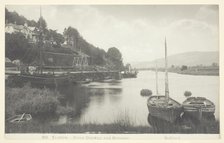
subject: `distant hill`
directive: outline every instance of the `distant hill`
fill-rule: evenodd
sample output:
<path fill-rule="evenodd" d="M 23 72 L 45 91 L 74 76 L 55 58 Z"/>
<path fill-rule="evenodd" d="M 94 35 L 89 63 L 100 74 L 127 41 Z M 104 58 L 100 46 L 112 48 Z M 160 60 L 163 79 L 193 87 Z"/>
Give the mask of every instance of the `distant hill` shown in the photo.
<path fill-rule="evenodd" d="M 219 63 L 219 52 L 217 51 L 213 51 L 215 52 L 189 52 L 177 54 L 169 56 L 168 57 L 168 62 L 169 68 L 171 65 L 178 66 L 186 65 L 189 66 L 204 65 L 209 66 L 207 65 L 212 65 L 212 63 Z M 157 60 L 157 66 L 160 67 L 164 67 L 164 58 L 162 58 L 160 59 L 155 60 L 151 61 L 139 62 L 132 63 L 132 67 L 137 68 L 146 68 L 155 67 L 156 64 L 155 64 Z"/>

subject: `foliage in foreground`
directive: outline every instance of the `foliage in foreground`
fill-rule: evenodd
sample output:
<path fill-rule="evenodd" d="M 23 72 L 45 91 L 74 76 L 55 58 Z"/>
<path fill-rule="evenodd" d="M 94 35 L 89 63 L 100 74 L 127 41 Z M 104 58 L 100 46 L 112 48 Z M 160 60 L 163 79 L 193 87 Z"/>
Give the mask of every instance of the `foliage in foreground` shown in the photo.
<path fill-rule="evenodd" d="M 130 124 L 124 124 L 119 122 L 115 122 L 110 124 L 96 124 L 92 123 L 86 124 L 66 124 L 58 125 L 46 123 L 44 124 L 40 124 L 40 123 L 33 120 L 34 121 L 30 121 L 21 123 L 6 123 L 6 128 L 5 132 L 8 133 L 157 133 L 161 134 L 161 133 L 188 134 L 193 133 L 202 134 L 218 134 L 219 132 L 219 122 L 217 121 L 207 125 L 208 124 L 201 124 L 196 127 L 197 128 L 188 129 L 184 129 L 179 126 L 173 127 L 169 125 L 165 126 L 163 127 L 165 128 L 159 130 L 149 126 L 134 126 Z"/>
<path fill-rule="evenodd" d="M 17 114 L 27 113 L 32 115 L 33 116 L 39 116 L 53 114 L 66 114 L 72 112 L 72 109 L 69 109 L 61 107 L 59 100 L 63 97 L 56 91 L 52 91 L 48 89 L 44 88 L 44 89 L 31 88 L 30 85 L 25 85 L 24 87 L 20 88 L 12 88 L 6 87 L 5 102 L 6 100 L 6 111 L 5 109 L 6 114 L 6 118 L 13 116 Z"/>
<path fill-rule="evenodd" d="M 7 133 L 95 133 L 93 134 L 100 133 L 120 133 L 124 134 L 145 133 L 154 133 L 161 134 L 165 133 L 180 134 L 178 133 L 184 134 L 188 134 L 192 133 L 203 134 L 201 133 L 208 134 L 218 134 L 219 132 L 219 121 L 208 121 L 206 120 L 202 122 L 196 124 L 192 124 L 190 129 L 183 126 L 183 125 L 187 124 L 185 123 L 178 122 L 175 124 L 168 123 L 157 119 L 155 120 L 150 120 L 150 125 L 146 126 L 138 125 L 140 126 L 135 126 L 134 122 L 131 121 L 129 115 L 127 111 L 124 112 L 121 112 L 118 118 L 111 123 L 107 124 L 101 124 L 93 122 L 92 122 L 85 124 L 79 124 L 71 122 L 69 122 L 65 124 L 56 124 L 53 122 L 41 122 L 35 119 L 27 122 L 15 123 L 6 122 L 6 126 L 5 131 Z"/>

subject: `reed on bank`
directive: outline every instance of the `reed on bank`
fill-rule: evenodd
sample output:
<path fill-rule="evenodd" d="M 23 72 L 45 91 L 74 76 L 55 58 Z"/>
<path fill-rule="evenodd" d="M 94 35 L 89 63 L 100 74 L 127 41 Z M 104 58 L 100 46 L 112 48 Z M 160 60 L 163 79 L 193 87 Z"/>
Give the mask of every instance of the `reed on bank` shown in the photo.
<path fill-rule="evenodd" d="M 219 122 L 217 121 L 211 123 L 205 124 L 201 124 L 190 129 L 185 129 L 180 126 L 171 127 L 170 125 L 164 126 L 164 127 L 159 129 L 159 130 L 154 128 L 156 127 L 151 127 L 150 125 L 146 126 L 135 126 L 131 124 L 125 124 L 117 122 L 116 122 L 109 124 L 97 124 L 93 123 L 85 124 L 64 124 L 60 125 L 45 123 L 40 123 L 34 120 L 30 121 L 21 123 L 6 123 L 5 133 L 10 133 L 91 133 L 95 134 L 100 133 L 111 133 L 118 134 L 116 133 L 123 134 L 129 134 L 142 133 L 140 134 L 148 133 L 152 133 L 161 134 L 165 133 L 180 134 L 187 134 L 191 133 L 204 134 L 218 134 L 219 132 Z"/>
<path fill-rule="evenodd" d="M 60 104 L 60 100 L 64 98 L 63 97 L 59 92 L 50 90 L 51 89 L 43 88 L 44 89 L 33 88 L 28 84 L 21 88 L 14 88 L 6 87 L 5 99 L 5 103 L 6 109 L 5 108 L 6 119 L 17 114 L 21 114 L 26 113 L 36 117 L 40 117 L 48 115 L 63 115 L 68 114 L 74 112 L 71 108 L 64 107 Z"/>
<path fill-rule="evenodd" d="M 136 126 L 134 122 L 130 120 L 129 114 L 126 110 L 125 112 L 121 112 L 119 117 L 110 123 L 104 124 L 100 124 L 96 122 L 85 123 L 85 124 L 70 122 L 63 124 L 56 124 L 53 122 L 46 121 L 46 122 L 41 121 L 35 119 L 27 122 L 15 123 L 6 122 L 6 126 L 5 131 L 7 133 L 94 133 L 92 134 L 100 133 L 129 134 L 142 133 L 140 134 L 148 133 L 152 133 L 161 134 L 165 133 L 180 134 L 187 133 L 187 134 L 191 133 L 206 134 L 218 134 L 219 132 L 219 121 L 213 120 L 215 121 L 208 121 L 206 120 L 202 122 L 197 124 L 191 125 L 191 128 L 188 128 L 184 127 L 185 123 L 173 124 L 156 120 L 152 124 L 144 125 L 146 126 L 140 125 Z"/>

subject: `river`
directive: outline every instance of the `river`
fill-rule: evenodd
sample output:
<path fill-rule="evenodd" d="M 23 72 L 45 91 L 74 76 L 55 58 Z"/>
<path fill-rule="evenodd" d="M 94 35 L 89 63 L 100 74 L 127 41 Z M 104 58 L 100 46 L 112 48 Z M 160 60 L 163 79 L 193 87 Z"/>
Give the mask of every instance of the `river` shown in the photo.
<path fill-rule="evenodd" d="M 129 122 L 133 125 L 137 126 L 138 125 L 149 126 L 147 119 L 148 113 L 147 104 L 146 106 L 147 97 L 142 97 L 140 94 L 141 89 L 150 89 L 154 94 L 156 89 L 155 72 L 151 71 L 140 71 L 137 78 L 133 78 L 118 80 L 99 82 L 93 82 L 88 84 L 78 85 L 72 85 L 59 88 L 60 93 L 66 96 L 66 106 L 70 106 L 70 107 L 75 109 L 76 113 L 75 117 L 69 119 L 65 116 L 61 116 L 57 122 L 57 124 L 65 124 L 69 122 L 76 124 L 86 124 L 90 123 L 99 124 L 107 124 L 117 122 L 124 120 Z M 219 76 L 202 76 L 184 75 L 173 73 L 169 73 L 169 83 L 170 97 L 181 103 L 185 100 L 184 93 L 187 90 L 192 92 L 192 96 L 198 96 L 205 97 L 215 103 L 216 107 L 215 116 L 219 120 Z M 164 89 L 165 84 L 164 79 L 165 75 L 164 72 L 158 72 L 158 85 L 160 94 L 164 94 Z"/>

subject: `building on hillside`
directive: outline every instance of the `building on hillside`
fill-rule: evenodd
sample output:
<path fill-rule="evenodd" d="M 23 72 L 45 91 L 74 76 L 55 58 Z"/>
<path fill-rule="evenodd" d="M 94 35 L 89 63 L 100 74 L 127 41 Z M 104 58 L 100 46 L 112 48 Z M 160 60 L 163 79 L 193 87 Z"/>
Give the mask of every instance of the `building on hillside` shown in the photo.
<path fill-rule="evenodd" d="M 5 68 L 6 72 L 8 70 L 18 70 L 18 68 L 10 59 L 6 57 L 5 60 Z"/>
<path fill-rule="evenodd" d="M 35 27 L 29 27 L 26 22 L 24 25 L 18 25 L 10 23 L 7 23 L 5 26 L 5 33 L 10 33 L 8 34 L 17 33 L 21 33 L 30 41 L 28 42 L 35 43 L 36 43 L 38 39 L 38 29 Z"/>
<path fill-rule="evenodd" d="M 89 56 L 86 54 L 80 51 L 76 51 L 78 50 L 72 47 L 75 47 L 69 44 L 63 44 L 62 47 L 68 49 L 68 48 L 72 50 L 74 53 L 73 66 L 75 67 L 88 66 L 90 61 L 90 56 Z"/>
<path fill-rule="evenodd" d="M 87 55 L 87 54 L 80 52 L 76 52 L 78 53 L 75 57 L 74 55 L 73 66 L 80 66 L 78 67 L 84 66 L 88 66 L 89 64 L 90 56 Z"/>

